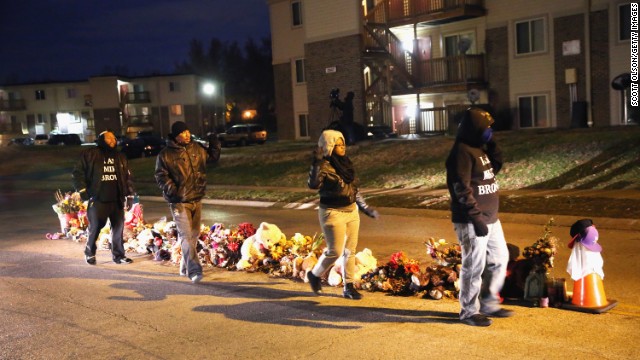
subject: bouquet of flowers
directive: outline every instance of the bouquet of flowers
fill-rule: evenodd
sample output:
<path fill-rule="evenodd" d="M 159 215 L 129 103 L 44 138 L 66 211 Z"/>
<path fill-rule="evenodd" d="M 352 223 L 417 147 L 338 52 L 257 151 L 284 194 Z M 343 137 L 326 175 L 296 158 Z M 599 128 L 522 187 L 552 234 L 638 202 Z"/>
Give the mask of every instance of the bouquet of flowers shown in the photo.
<path fill-rule="evenodd" d="M 459 271 L 460 266 L 462 261 L 461 256 L 461 249 L 459 245 L 452 245 L 447 247 L 443 247 L 449 244 L 443 239 L 437 241 L 433 238 L 428 238 L 424 243 L 427 248 L 427 254 L 431 256 L 439 265 L 451 267 Z"/>
<path fill-rule="evenodd" d="M 362 275 L 360 286 L 363 290 L 372 291 L 378 291 L 389 292 L 395 295 L 409 295 L 414 293 L 411 287 L 411 279 L 414 274 L 420 274 L 419 263 L 417 260 L 408 258 L 404 252 L 399 252 L 391 255 L 390 261 L 383 266 L 377 268 L 372 271 Z"/>
<path fill-rule="evenodd" d="M 530 246 L 525 247 L 523 254 L 525 258 L 532 259 L 534 263 L 534 267 L 533 271 L 548 274 L 554 265 L 554 257 L 557 253 L 557 247 L 558 239 L 552 235 L 551 228 L 554 223 L 554 219 L 552 217 L 545 226 L 543 235 Z"/>
<path fill-rule="evenodd" d="M 53 209 L 58 215 L 67 214 L 76 214 L 81 211 L 87 209 L 86 203 L 82 201 L 80 194 L 77 192 L 68 192 L 64 194 L 59 190 L 56 190 L 55 196 L 57 203 L 53 205 Z"/>

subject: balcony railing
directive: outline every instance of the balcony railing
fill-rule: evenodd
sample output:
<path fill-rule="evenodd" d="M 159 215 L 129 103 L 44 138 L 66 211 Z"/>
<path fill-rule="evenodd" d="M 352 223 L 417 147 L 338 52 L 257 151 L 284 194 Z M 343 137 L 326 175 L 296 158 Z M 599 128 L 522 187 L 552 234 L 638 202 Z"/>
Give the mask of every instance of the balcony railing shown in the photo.
<path fill-rule="evenodd" d="M 141 92 L 130 92 L 125 94 L 123 101 L 128 104 L 139 103 L 149 103 L 151 102 L 150 97 L 150 95 L 148 91 L 143 91 Z"/>
<path fill-rule="evenodd" d="M 463 55 L 425 60 L 418 62 L 419 70 L 416 74 L 419 78 L 417 82 L 420 87 L 429 87 L 454 84 L 477 83 L 485 82 L 484 59 L 484 55 L 480 54 L 478 55 Z"/>
<path fill-rule="evenodd" d="M 145 115 L 137 115 L 135 116 L 129 116 L 128 119 L 129 125 L 134 126 L 147 125 L 151 124 L 151 116 Z"/>
<path fill-rule="evenodd" d="M 445 21 L 449 15 L 452 19 L 460 17 L 477 16 L 483 13 L 484 0 L 384 0 L 376 5 L 376 6 L 367 16 L 367 22 L 382 24 L 387 24 L 407 22 L 411 22 L 418 18 L 420 22 L 428 22 L 431 20 L 441 22 Z M 477 9 L 483 11 L 477 12 L 466 12 L 467 9 Z"/>
<path fill-rule="evenodd" d="M 24 100 L 22 99 L 13 99 L 9 100 L 5 99 L 0 99 L 0 110 L 5 111 L 9 111 L 26 110 L 26 105 Z"/>

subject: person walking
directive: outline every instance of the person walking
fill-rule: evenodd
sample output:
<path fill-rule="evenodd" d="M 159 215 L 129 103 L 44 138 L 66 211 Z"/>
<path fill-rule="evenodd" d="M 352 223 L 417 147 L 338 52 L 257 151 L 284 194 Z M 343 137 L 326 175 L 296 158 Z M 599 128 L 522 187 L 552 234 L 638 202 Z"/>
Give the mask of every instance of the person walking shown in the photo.
<path fill-rule="evenodd" d="M 338 260 L 343 261 L 343 297 L 350 299 L 360 300 L 362 296 L 354 286 L 354 274 L 356 270 L 355 257 L 359 231 L 360 221 L 358 209 L 376 220 L 379 216 L 377 211 L 367 205 L 358 190 L 358 182 L 352 162 L 346 155 L 346 148 L 344 136 L 341 132 L 334 130 L 324 130 L 321 135 L 318 142 L 318 147 L 314 152 L 314 160 L 309 173 L 308 186 L 312 189 L 318 189 L 320 197 L 320 203 L 318 215 L 327 246 L 314 267 L 307 275 L 312 291 L 318 295 L 321 291 L 321 279 L 325 272 Z"/>
<path fill-rule="evenodd" d="M 492 322 L 491 317 L 508 317 L 513 315 L 512 311 L 500 307 L 499 293 L 504 283 L 509 255 L 502 227 L 498 217 L 499 199 L 499 187 L 495 177 L 501 169 L 503 163 L 501 151 L 494 140 L 491 125 L 495 122 L 489 113 L 479 108 L 469 108 L 465 112 L 457 132 L 455 142 L 446 161 L 446 179 L 451 201 L 451 217 L 462 253 L 462 265 L 459 282 L 460 286 L 459 300 L 461 305 L 460 320 L 465 324 L 473 326 L 489 326 Z"/>
<path fill-rule="evenodd" d="M 191 132 L 183 121 L 177 121 L 172 126 L 167 145 L 157 156 L 155 170 L 155 179 L 169 205 L 178 233 L 178 239 L 181 243 L 182 256 L 180 266 L 180 275 L 188 277 L 194 283 L 198 283 L 202 278 L 202 269 L 197 252 L 198 237 L 200 232 L 202 204 L 201 199 L 205 196 L 206 184 L 206 168 L 207 152 L 205 148 L 191 141 Z"/>
<path fill-rule="evenodd" d="M 87 243 L 84 252 L 86 262 L 91 265 L 96 265 L 96 242 L 102 229 L 109 219 L 111 229 L 111 249 L 113 261 L 118 264 L 128 264 L 133 261 L 126 256 L 123 244 L 124 212 L 129 199 L 134 195 L 133 178 L 129 170 L 127 158 L 116 149 L 117 140 L 112 132 L 107 130 L 99 134 L 96 147 L 89 148 L 83 152 L 72 173 L 74 187 L 84 199 L 88 199 L 87 217 L 89 222 Z"/>

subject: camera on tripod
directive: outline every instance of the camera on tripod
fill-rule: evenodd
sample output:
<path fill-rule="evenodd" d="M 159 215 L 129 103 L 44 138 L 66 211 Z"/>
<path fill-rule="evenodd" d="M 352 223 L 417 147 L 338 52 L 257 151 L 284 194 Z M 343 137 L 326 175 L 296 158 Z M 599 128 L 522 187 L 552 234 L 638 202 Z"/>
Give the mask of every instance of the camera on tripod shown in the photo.
<path fill-rule="evenodd" d="M 336 106 L 337 102 L 339 102 L 340 91 L 339 88 L 333 88 L 332 90 L 331 88 L 330 94 L 329 94 L 331 102 L 331 106 Z"/>

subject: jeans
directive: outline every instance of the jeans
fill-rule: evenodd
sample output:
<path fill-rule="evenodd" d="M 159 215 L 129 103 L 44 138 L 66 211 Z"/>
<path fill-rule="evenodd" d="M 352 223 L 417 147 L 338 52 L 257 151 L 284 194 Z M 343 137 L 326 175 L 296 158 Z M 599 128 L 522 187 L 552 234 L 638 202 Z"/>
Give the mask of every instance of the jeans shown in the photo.
<path fill-rule="evenodd" d="M 125 251 L 123 246 L 124 214 L 124 209 L 120 206 L 118 201 L 110 202 L 102 202 L 94 200 L 90 200 L 87 212 L 87 218 L 89 222 L 87 243 L 84 250 L 85 256 L 95 256 L 97 248 L 96 243 L 102 229 L 109 219 L 111 229 L 111 248 L 113 259 L 125 257 Z"/>
<path fill-rule="evenodd" d="M 343 283 L 345 285 L 354 281 L 353 277 L 356 269 L 355 257 L 359 231 L 360 220 L 357 206 L 355 204 L 349 207 L 337 209 L 333 208 L 319 208 L 319 218 L 321 227 L 324 234 L 327 247 L 312 270 L 313 275 L 320 277 L 338 260 L 343 261 Z"/>
<path fill-rule="evenodd" d="M 488 225 L 489 232 L 487 236 L 477 237 L 472 223 L 454 223 L 454 227 L 462 252 L 462 266 L 459 283 L 460 289 L 459 299 L 461 307 L 460 319 L 468 318 L 479 313 L 490 313 L 500 309 L 499 300 L 499 294 L 504 283 L 509 254 L 500 220 L 496 222 Z"/>
<path fill-rule="evenodd" d="M 199 260 L 197 252 L 198 237 L 200 233 L 202 203 L 199 201 L 191 203 L 173 203 L 169 204 L 173 217 L 174 222 L 176 223 L 178 235 L 178 239 L 181 243 L 182 256 L 181 267 L 181 272 L 183 269 L 188 278 L 198 274 L 202 274 L 202 267 Z"/>

